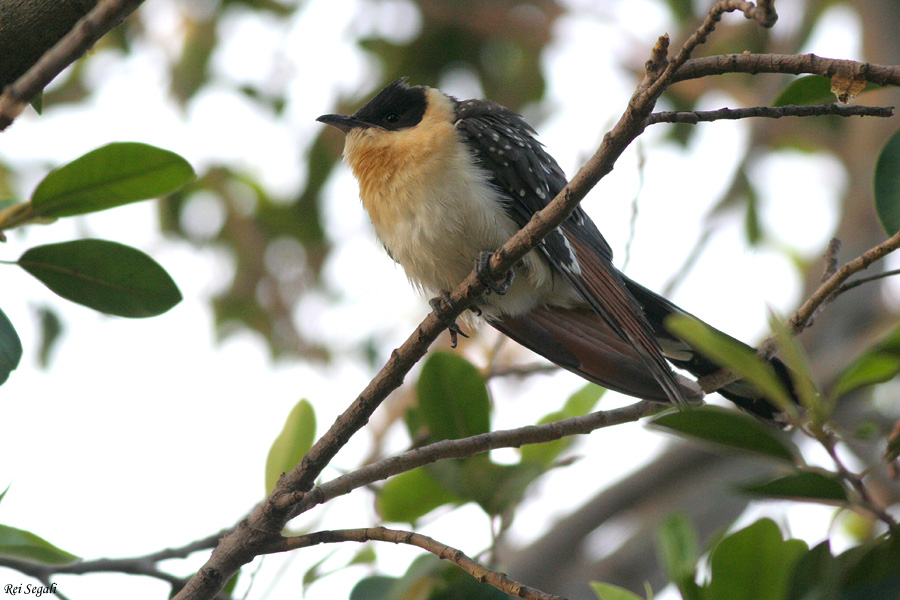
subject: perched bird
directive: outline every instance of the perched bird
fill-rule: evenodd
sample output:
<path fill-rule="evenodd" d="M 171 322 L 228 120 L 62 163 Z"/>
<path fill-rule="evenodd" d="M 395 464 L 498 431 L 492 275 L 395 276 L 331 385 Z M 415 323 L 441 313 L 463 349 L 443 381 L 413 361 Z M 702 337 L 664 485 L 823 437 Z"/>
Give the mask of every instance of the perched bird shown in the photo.
<path fill-rule="evenodd" d="M 492 289 L 479 300 L 478 308 L 484 320 L 525 347 L 601 386 L 640 398 L 682 405 L 703 395 L 697 383 L 671 370 L 670 362 L 700 378 L 718 368 L 664 328 L 665 317 L 686 312 L 625 276 L 612 264 L 612 250 L 591 219 L 580 207 L 515 266 L 503 283 L 496 283 L 487 264 L 490 255 L 555 197 L 568 181 L 561 168 L 535 138 L 536 132 L 520 115 L 494 102 L 479 99 L 460 101 L 430 87 L 410 86 L 402 79 L 392 82 L 353 115 L 326 114 L 316 119 L 346 133 L 343 156 L 358 181 L 361 199 L 382 244 L 415 285 L 429 294 L 445 293 L 458 285 L 477 264 L 479 277 Z M 719 391 L 742 408 L 771 421 L 779 412 L 750 385 L 739 380 Z M 775 358 L 772 363 L 781 377 L 790 382 L 784 365 Z"/>

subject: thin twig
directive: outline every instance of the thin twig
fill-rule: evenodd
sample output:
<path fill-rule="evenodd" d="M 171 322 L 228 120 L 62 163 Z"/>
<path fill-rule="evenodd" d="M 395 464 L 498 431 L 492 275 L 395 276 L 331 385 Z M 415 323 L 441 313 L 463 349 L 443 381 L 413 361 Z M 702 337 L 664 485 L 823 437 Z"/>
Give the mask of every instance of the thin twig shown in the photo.
<path fill-rule="evenodd" d="M 17 80 L 5 88 L 0 96 L 0 131 L 5 130 L 21 113 L 32 99 L 36 96 L 62 71 L 86 52 L 104 35 L 117 26 L 143 2 L 143 0 L 101 0 L 81 20 Z"/>
<path fill-rule="evenodd" d="M 284 538 L 261 552 L 266 553 L 283 552 L 325 543 L 381 541 L 416 546 L 434 554 L 439 558 L 454 563 L 468 573 L 479 582 L 488 584 L 510 595 L 527 600 L 565 600 L 563 597 L 552 595 L 530 587 L 511 579 L 504 574 L 484 567 L 461 551 L 424 535 L 415 532 L 376 527 L 368 528 L 320 531 L 300 536 Z"/>
<path fill-rule="evenodd" d="M 893 116 L 893 107 L 852 106 L 837 104 L 770 107 L 763 106 L 734 109 L 724 108 L 708 111 L 672 111 L 653 113 L 648 118 L 646 124 L 669 123 L 696 124 L 700 122 L 710 122 L 720 120 L 733 120 L 758 117 L 775 119 L 787 117 L 840 116 L 840 117 L 865 116 L 880 117 L 884 118 Z"/>
<path fill-rule="evenodd" d="M 535 374 L 552 373 L 560 370 L 560 367 L 551 363 L 533 363 L 529 364 L 506 366 L 496 366 L 486 373 L 485 377 L 488 379 L 499 377 L 527 377 Z"/>
<path fill-rule="evenodd" d="M 810 318 L 818 307 L 835 293 L 844 282 L 852 275 L 865 269 L 888 254 L 900 248 L 900 231 L 883 242 L 870 249 L 858 257 L 849 262 L 842 267 L 816 290 L 788 322 L 787 324 L 795 334 L 801 332 L 806 326 Z"/>
<path fill-rule="evenodd" d="M 48 565 L 5 557 L 0 557 L 0 566 L 13 569 L 32 577 L 42 582 L 49 582 L 51 576 L 66 574 L 71 575 L 79 575 L 106 572 L 114 572 L 148 576 L 179 586 L 184 585 L 184 578 L 174 576 L 159 569 L 156 564 L 165 560 L 185 558 L 196 552 L 214 548 L 224 531 L 179 547 L 165 549 L 141 556 L 124 558 L 104 558 L 77 562 L 67 565 Z"/>
<path fill-rule="evenodd" d="M 846 264 L 819 286 L 787 322 L 786 325 L 793 334 L 798 334 L 808 327 L 812 318 L 823 303 L 830 301 L 840 290 L 842 284 L 852 275 L 865 269 L 888 254 L 900 248 L 900 231 L 883 242 L 877 245 Z M 698 379 L 698 383 L 704 391 L 709 392 L 714 391 L 736 380 L 735 375 L 723 369 Z M 766 358 L 772 356 L 776 350 L 774 335 L 765 341 L 759 348 L 759 354 Z"/>
<path fill-rule="evenodd" d="M 465 458 L 500 448 L 517 448 L 524 445 L 553 441 L 574 435 L 587 434 L 599 429 L 636 421 L 647 416 L 669 408 L 667 405 L 649 401 L 640 401 L 629 406 L 561 420 L 545 424 L 491 432 L 465 438 L 435 442 L 365 466 L 317 486 L 309 492 L 287 500 L 295 502 L 295 513 L 299 514 L 319 505 L 357 489 L 398 474 L 445 459 Z"/>
<path fill-rule="evenodd" d="M 843 463 L 836 450 L 836 442 L 833 436 L 827 432 L 823 432 L 816 437 L 828 453 L 842 478 L 849 482 L 858 495 L 860 500 L 859 505 L 870 512 L 889 527 L 895 533 L 898 529 L 898 522 L 886 512 L 882 507 L 875 503 L 860 475 L 851 472 Z"/>
<path fill-rule="evenodd" d="M 860 278 L 844 284 L 839 287 L 832 298 L 836 297 L 841 294 L 854 288 L 861 285 L 893 276 L 900 275 L 900 269 L 894 269 L 870 276 Z"/>
<path fill-rule="evenodd" d="M 840 239 L 833 237 L 830 241 L 826 249 L 824 260 L 825 266 L 819 283 L 823 283 L 826 281 L 836 273 L 838 269 L 840 250 L 842 246 Z"/>

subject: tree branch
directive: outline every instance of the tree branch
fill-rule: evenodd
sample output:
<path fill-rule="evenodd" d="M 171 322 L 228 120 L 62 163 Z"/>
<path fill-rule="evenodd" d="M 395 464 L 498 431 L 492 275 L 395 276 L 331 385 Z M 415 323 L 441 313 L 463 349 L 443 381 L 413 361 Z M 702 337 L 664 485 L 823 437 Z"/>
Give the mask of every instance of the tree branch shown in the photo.
<path fill-rule="evenodd" d="M 529 444 L 549 442 L 574 435 L 587 434 L 598 429 L 636 421 L 644 417 L 668 409 L 668 405 L 647 401 L 640 401 L 626 407 L 605 411 L 601 411 L 540 425 L 531 425 L 508 430 L 495 431 L 465 438 L 435 442 L 365 466 L 317 486 L 310 491 L 285 500 L 294 505 L 294 516 L 354 490 L 387 478 L 440 460 L 465 458 L 500 448 L 516 448 Z"/>
<path fill-rule="evenodd" d="M 196 552 L 213 548 L 225 531 L 192 542 L 180 547 L 165 549 L 147 555 L 125 558 L 104 558 L 78 562 L 67 565 L 49 565 L 3 557 L 0 557 L 0 566 L 10 568 L 48 584 L 52 576 L 63 574 L 78 575 L 105 572 L 115 572 L 152 577 L 179 587 L 184 584 L 185 579 L 174 576 L 159 569 L 156 564 L 164 560 L 185 558 Z"/>
<path fill-rule="evenodd" d="M 0 96 L 0 131 L 5 130 L 21 113 L 32 99 L 40 93 L 58 74 L 92 47 L 94 43 L 109 31 L 117 26 L 143 2 L 143 0 L 101 0 L 94 8 L 79 21 L 76 25 L 17 80 L 5 88 Z"/>
<path fill-rule="evenodd" d="M 900 231 L 886 240 L 844 265 L 822 283 L 786 323 L 791 332 L 796 335 L 806 328 L 822 304 L 831 300 L 841 291 L 841 285 L 852 275 L 865 269 L 888 254 L 900 248 Z M 726 370 L 720 370 L 698 379 L 698 383 L 704 391 L 709 392 L 714 391 L 727 384 L 735 381 L 736 377 Z M 759 348 L 759 353 L 764 356 L 771 356 L 776 351 L 774 336 L 766 340 Z"/>
<path fill-rule="evenodd" d="M 300 536 L 283 538 L 269 547 L 262 550 L 262 553 L 283 552 L 325 543 L 383 541 L 398 544 L 407 544 L 421 548 L 435 555 L 440 559 L 452 562 L 468 573 L 479 582 L 488 584 L 510 595 L 528 600 L 565 600 L 564 598 L 543 592 L 513 580 L 504 574 L 487 568 L 470 558 L 460 550 L 451 547 L 425 535 L 407 531 L 377 527 L 369 528 L 321 531 Z"/>
<path fill-rule="evenodd" d="M 769 107 L 764 106 L 733 109 L 725 108 L 709 111 L 670 111 L 653 113 L 647 118 L 646 125 L 661 123 L 673 123 L 694 124 L 719 120 L 733 120 L 756 117 L 760 117 L 777 119 L 784 117 L 838 116 L 843 117 L 858 116 L 889 117 L 893 116 L 893 107 L 850 106 L 839 104 Z"/>
<path fill-rule="evenodd" d="M 688 60 L 679 68 L 672 79 L 672 83 L 715 75 L 735 73 L 758 74 L 768 73 L 787 74 L 812 74 L 821 75 L 829 78 L 847 74 L 859 75 L 867 80 L 882 86 L 900 86 L 900 65 L 879 65 L 849 60 L 825 58 L 813 54 L 797 55 L 771 54 L 730 54 Z"/>

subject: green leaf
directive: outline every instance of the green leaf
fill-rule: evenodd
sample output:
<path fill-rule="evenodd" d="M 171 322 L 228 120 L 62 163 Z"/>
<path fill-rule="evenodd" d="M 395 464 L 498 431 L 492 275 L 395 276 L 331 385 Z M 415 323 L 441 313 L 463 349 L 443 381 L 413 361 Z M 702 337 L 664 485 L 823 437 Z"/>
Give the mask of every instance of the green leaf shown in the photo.
<path fill-rule="evenodd" d="M 900 129 L 888 139 L 877 160 L 874 176 L 874 192 L 876 211 L 880 221 L 887 234 L 893 236 L 900 228 Z"/>
<path fill-rule="evenodd" d="M 98 311 L 123 317 L 138 318 L 154 316 L 165 313 L 183 298 L 175 283 L 164 269 L 148 255 L 134 248 L 114 242 L 96 239 L 84 239 L 75 241 L 39 246 L 27 250 L 18 260 L 18 265 L 35 277 L 60 296 Z"/>
<path fill-rule="evenodd" d="M 175 153 L 142 143 L 120 142 L 106 145 L 90 152 L 50 172 L 36 187 L 31 199 L 34 214 L 39 217 L 54 218 L 94 212 L 141 200 L 158 197 L 176 190 L 194 177 L 194 171 L 187 161 Z"/>
<path fill-rule="evenodd" d="M 644 600 L 644 599 L 628 590 L 612 584 L 597 582 L 590 582 L 591 587 L 598 600 Z"/>
<path fill-rule="evenodd" d="M 30 532 L 4 525 L 0 525 L 0 556 L 3 556 L 51 565 L 64 565 L 77 562 L 80 558 L 57 547 L 38 536 Z"/>
<path fill-rule="evenodd" d="M 900 326 L 887 336 L 865 351 L 844 369 L 832 387 L 830 397 L 835 400 L 855 390 L 893 379 L 900 371 Z"/>
<path fill-rule="evenodd" d="M 720 366 L 726 368 L 753 385 L 780 409 L 790 412 L 793 408 L 793 404 L 787 391 L 770 364 L 760 358 L 752 348 L 716 330 L 692 317 L 684 315 L 674 315 L 665 321 L 666 328 Z"/>
<path fill-rule="evenodd" d="M 787 462 L 793 464 L 800 453 L 794 444 L 780 431 L 766 425 L 746 414 L 716 406 L 705 406 L 687 410 L 668 413 L 659 416 L 650 421 L 650 426 L 667 430 L 693 438 L 716 443 L 741 452 L 746 452 Z"/>
<path fill-rule="evenodd" d="M 699 558 L 696 533 L 689 519 L 683 514 L 675 514 L 666 519 L 657 530 L 657 542 L 661 561 L 671 581 L 676 584 L 684 600 L 697 600 L 702 597 L 699 587 L 696 583 L 696 571 L 695 566 Z"/>
<path fill-rule="evenodd" d="M 0 386 L 8 379 L 12 371 L 16 369 L 21 359 L 23 352 L 21 342 L 14 327 L 2 310 L 0 310 Z"/>
<path fill-rule="evenodd" d="M 831 82 L 830 78 L 818 75 L 809 75 L 794 79 L 779 95 L 772 105 L 778 107 L 792 105 L 811 105 L 831 103 L 835 102 L 835 97 L 831 90 Z"/>
<path fill-rule="evenodd" d="M 824 403 L 813 381 L 813 375 L 806 354 L 797 342 L 795 337 L 784 324 L 784 321 L 773 314 L 769 314 L 769 324 L 774 334 L 782 359 L 789 369 L 796 395 L 812 421 L 817 427 L 821 427 L 827 419 L 831 411 L 831 405 Z"/>
<path fill-rule="evenodd" d="M 414 523 L 423 516 L 433 510 L 443 505 L 460 503 L 460 499 L 451 493 L 443 486 L 424 468 L 420 467 L 398 475 L 389 479 L 381 489 L 378 494 L 375 505 L 376 510 L 383 521 Z"/>
<path fill-rule="evenodd" d="M 349 596 L 348 600 L 386 600 L 390 597 L 389 593 L 394 586 L 399 580 L 398 578 L 379 575 L 374 575 L 362 579 L 355 584 Z"/>
<path fill-rule="evenodd" d="M 417 385 L 418 404 L 433 441 L 462 438 L 488 432 L 490 427 L 490 401 L 488 391 L 483 377 L 473 365 L 457 354 L 445 352 L 434 352 L 427 359 L 422 369 Z"/>
<path fill-rule="evenodd" d="M 487 455 L 480 455 L 460 461 L 456 486 L 447 488 L 464 499 L 475 501 L 488 515 L 500 515 L 519 504 L 522 500 L 529 485 L 544 472 L 544 468 L 536 463 L 526 462 L 511 465 L 497 464 L 491 461 Z"/>
<path fill-rule="evenodd" d="M 776 524 L 771 519 L 763 519 L 724 538 L 714 548 L 710 556 L 711 577 L 705 591 L 705 600 L 785 600 L 794 565 L 807 549 L 806 543 L 800 540 L 784 540 Z"/>
<path fill-rule="evenodd" d="M 896 535 L 886 535 L 861 546 L 852 548 L 838 556 L 838 560 L 844 569 L 843 589 L 847 591 L 841 598 L 866 599 L 895 599 L 900 597 L 900 538 Z"/>
<path fill-rule="evenodd" d="M 38 115 L 42 115 L 43 105 L 43 91 L 40 91 L 31 99 L 30 104 L 35 111 L 36 111 Z"/>
<path fill-rule="evenodd" d="M 48 307 L 43 306 L 36 309 L 39 320 L 39 345 L 38 356 L 41 367 L 46 369 L 49 366 L 52 353 L 57 344 L 60 340 L 63 329 L 63 324 L 56 312 Z"/>
<path fill-rule="evenodd" d="M 11 485 L 11 483 L 7 485 L 7 486 L 0 495 L 0 501 L 1 503 L 6 494 L 9 490 Z"/>
<path fill-rule="evenodd" d="M 837 99 L 835 94 L 832 90 L 832 82 L 830 78 L 818 75 L 806 75 L 798 78 L 791 82 L 779 95 L 773 105 L 777 107 L 792 105 L 813 105 L 834 103 Z M 866 91 L 882 87 L 869 81 L 862 91 Z"/>
<path fill-rule="evenodd" d="M 795 565 L 791 579 L 787 598 L 799 600 L 837 600 L 840 596 L 842 567 L 831 553 L 829 540 L 826 540 L 802 555 Z"/>
<path fill-rule="evenodd" d="M 581 416 L 590 412 L 596 405 L 606 390 L 599 386 L 589 383 L 574 393 L 567 401 L 561 410 L 550 413 L 539 420 L 538 424 L 544 424 L 554 422 L 563 419 Z M 566 437 L 555 441 L 538 444 L 530 444 L 522 447 L 520 453 L 523 461 L 533 461 L 542 465 L 546 468 L 550 467 L 560 454 L 573 443 L 571 437 Z"/>
<path fill-rule="evenodd" d="M 848 501 L 847 492 L 839 478 L 816 471 L 810 471 L 798 470 L 798 472 L 769 481 L 746 484 L 739 486 L 741 490 L 748 493 L 772 498 L 820 502 L 828 504 L 843 504 Z"/>
<path fill-rule="evenodd" d="M 302 399 L 293 407 L 288 416 L 281 431 L 272 444 L 267 457 L 265 471 L 266 494 L 270 493 L 274 488 L 282 474 L 291 470 L 299 463 L 313 445 L 316 429 L 316 419 L 313 407 L 307 400 Z"/>
<path fill-rule="evenodd" d="M 225 595 L 229 597 L 232 596 L 235 590 L 241 574 L 239 569 L 228 581 L 221 589 L 220 593 Z"/>
<path fill-rule="evenodd" d="M 377 559 L 374 546 L 370 545 L 364 545 L 361 549 L 357 551 L 348 563 L 348 565 L 367 564 L 374 564 Z"/>

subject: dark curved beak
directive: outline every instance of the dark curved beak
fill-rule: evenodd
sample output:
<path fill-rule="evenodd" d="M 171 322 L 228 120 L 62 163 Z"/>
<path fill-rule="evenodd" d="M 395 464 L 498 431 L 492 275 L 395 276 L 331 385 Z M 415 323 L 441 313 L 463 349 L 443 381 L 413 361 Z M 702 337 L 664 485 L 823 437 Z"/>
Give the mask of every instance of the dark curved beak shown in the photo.
<path fill-rule="evenodd" d="M 320 116 L 316 120 L 318 121 L 334 127 L 346 133 L 355 128 L 363 128 L 371 126 L 352 115 L 330 114 Z"/>

